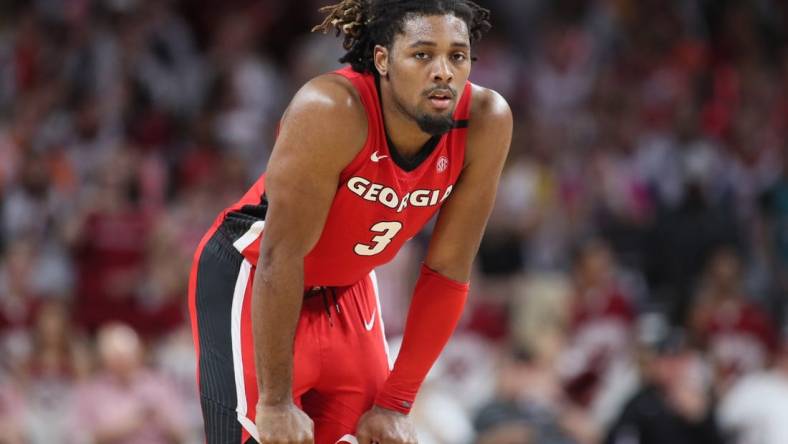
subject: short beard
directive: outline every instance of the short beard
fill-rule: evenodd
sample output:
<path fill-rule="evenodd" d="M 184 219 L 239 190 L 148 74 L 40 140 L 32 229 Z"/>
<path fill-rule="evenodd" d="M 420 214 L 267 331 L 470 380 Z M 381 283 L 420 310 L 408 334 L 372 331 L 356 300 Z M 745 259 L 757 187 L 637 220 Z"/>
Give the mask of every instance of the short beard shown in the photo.
<path fill-rule="evenodd" d="M 453 127 L 454 123 L 452 115 L 442 116 L 432 116 L 424 114 L 415 118 L 415 119 L 420 129 L 424 132 L 432 136 L 437 136 L 442 135 L 450 131 Z"/>

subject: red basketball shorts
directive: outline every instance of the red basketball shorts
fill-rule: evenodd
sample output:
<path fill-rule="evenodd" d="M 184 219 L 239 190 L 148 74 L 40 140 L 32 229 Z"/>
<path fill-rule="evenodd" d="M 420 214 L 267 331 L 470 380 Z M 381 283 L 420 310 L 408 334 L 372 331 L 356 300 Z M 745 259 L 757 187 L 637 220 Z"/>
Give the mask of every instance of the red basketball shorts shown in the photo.
<path fill-rule="evenodd" d="M 361 415 L 371 408 L 376 395 L 389 373 L 388 354 L 374 272 L 351 286 L 314 289 L 306 292 L 296 331 L 294 349 L 293 394 L 295 401 L 315 422 L 315 443 L 332 444 L 347 434 L 354 434 L 357 422 Z M 207 443 L 240 444 L 255 442 L 258 433 L 254 422 L 258 397 L 250 310 L 255 266 L 232 247 L 232 239 L 219 228 L 208 233 L 195 254 L 189 285 L 189 308 L 196 352 L 198 359 L 198 383 Z"/>

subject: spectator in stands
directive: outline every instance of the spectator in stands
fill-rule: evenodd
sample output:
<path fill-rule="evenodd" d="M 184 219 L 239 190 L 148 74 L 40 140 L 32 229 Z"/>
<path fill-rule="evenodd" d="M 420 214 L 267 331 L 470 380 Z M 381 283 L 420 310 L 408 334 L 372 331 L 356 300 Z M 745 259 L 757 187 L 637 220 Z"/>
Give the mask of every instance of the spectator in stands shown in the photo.
<path fill-rule="evenodd" d="M 766 245 L 771 262 L 772 274 L 775 281 L 776 292 L 781 299 L 776 308 L 785 310 L 788 316 L 788 304 L 784 301 L 788 300 L 788 228 L 788 177 L 788 141 L 785 141 L 782 151 L 782 173 L 778 179 L 768 187 L 760 197 L 760 205 L 766 229 Z M 788 81 L 786 81 L 785 102 L 784 116 L 788 113 Z M 786 51 L 784 66 L 784 78 L 788 79 L 788 51 Z M 784 124 L 788 127 L 788 121 Z"/>
<path fill-rule="evenodd" d="M 68 436 L 75 384 L 84 380 L 89 375 L 91 364 L 87 348 L 76 330 L 71 324 L 67 307 L 63 302 L 55 300 L 44 301 L 37 314 L 32 332 L 30 356 L 26 363 L 27 376 L 18 382 L 23 389 L 25 401 L 21 409 L 24 413 L 23 422 L 24 431 L 27 442 L 36 444 L 60 441 L 64 436 Z"/>
<path fill-rule="evenodd" d="M 129 148 L 123 148 L 112 152 L 106 164 L 102 166 L 98 182 L 89 203 L 79 217 L 72 241 L 76 260 L 77 280 L 75 308 L 77 323 L 91 331 L 110 320 L 130 321 L 129 316 L 134 313 L 134 295 L 142 281 L 146 248 L 151 227 L 150 217 L 142 212 L 140 206 L 139 157 Z"/>
<path fill-rule="evenodd" d="M 98 334 L 98 351 L 101 368 L 97 376 L 79 388 L 76 396 L 74 433 L 80 438 L 99 443 L 135 444 L 140 443 L 152 444 L 182 442 L 185 434 L 185 422 L 184 413 L 179 396 L 171 387 L 170 383 L 155 371 L 144 366 L 142 346 L 135 332 L 123 324 L 110 324 L 101 328 Z"/>
<path fill-rule="evenodd" d="M 25 444 L 24 429 L 24 410 L 21 408 L 24 404 L 24 399 L 18 388 L 10 381 L 6 380 L 4 383 L 0 383 L 0 442 L 7 444 Z"/>
<path fill-rule="evenodd" d="M 780 350 L 777 354 L 775 364 L 771 369 L 753 373 L 740 379 L 721 400 L 719 414 L 721 424 L 729 435 L 731 444 L 783 444 L 788 436 L 788 330 L 786 330 Z"/>
<path fill-rule="evenodd" d="M 723 442 L 715 419 L 709 384 L 703 380 L 703 370 L 701 356 L 695 351 L 689 348 L 683 333 L 676 331 L 668 330 L 644 351 L 641 373 L 641 387 L 633 398 L 629 400 L 605 439 L 605 444 L 626 444 L 630 443 L 645 444 L 719 444 Z"/>
<path fill-rule="evenodd" d="M 481 442 L 498 443 L 528 442 L 552 444 L 591 444 L 597 442 L 597 429 L 585 411 L 574 404 L 566 397 L 555 369 L 538 359 L 527 351 L 515 350 L 504 357 L 498 377 L 498 388 L 495 398 L 479 411 L 474 422 Z"/>
<path fill-rule="evenodd" d="M 28 329 L 33 327 L 40 307 L 46 300 L 63 300 L 69 296 L 70 290 L 68 283 L 70 279 L 68 272 L 59 261 L 32 236 L 21 236 L 13 239 L 6 250 L 5 256 L 0 258 L 0 338 L 6 335 L 20 332 L 26 334 Z"/>
<path fill-rule="evenodd" d="M 764 368 L 770 360 L 770 356 L 776 345 L 776 331 L 770 317 L 748 298 L 744 291 L 742 280 L 741 259 L 734 249 L 727 247 L 716 250 L 709 261 L 695 301 L 691 319 L 693 332 L 710 354 L 720 383 L 726 385 L 740 375 Z"/>
<path fill-rule="evenodd" d="M 608 244 L 598 238 L 586 242 L 579 248 L 575 258 L 574 269 L 574 297 L 570 310 L 570 323 L 567 344 L 564 354 L 565 372 L 562 376 L 568 381 L 569 394 L 581 404 L 588 406 L 593 402 L 597 391 L 604 383 L 611 366 L 629 359 L 635 311 L 631 301 L 625 294 L 616 279 L 615 260 Z"/>

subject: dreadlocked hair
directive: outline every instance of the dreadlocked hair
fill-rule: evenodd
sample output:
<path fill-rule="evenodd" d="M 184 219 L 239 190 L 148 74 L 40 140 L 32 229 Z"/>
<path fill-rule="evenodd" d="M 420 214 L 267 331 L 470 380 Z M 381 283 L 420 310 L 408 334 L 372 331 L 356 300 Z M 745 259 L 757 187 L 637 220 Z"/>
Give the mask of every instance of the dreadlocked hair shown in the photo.
<path fill-rule="evenodd" d="M 403 32 L 405 18 L 414 15 L 435 15 L 452 14 L 464 21 L 468 26 L 471 44 L 477 41 L 491 28 L 490 19 L 490 11 L 469 0 L 344 0 L 337 4 L 321 8 L 320 12 L 327 14 L 325 20 L 319 25 L 314 27 L 311 31 L 327 33 L 335 30 L 337 36 L 344 35 L 343 48 L 348 52 L 338 61 L 350 64 L 355 71 L 363 73 L 375 72 L 373 53 L 376 44 L 390 48 L 395 36 Z"/>

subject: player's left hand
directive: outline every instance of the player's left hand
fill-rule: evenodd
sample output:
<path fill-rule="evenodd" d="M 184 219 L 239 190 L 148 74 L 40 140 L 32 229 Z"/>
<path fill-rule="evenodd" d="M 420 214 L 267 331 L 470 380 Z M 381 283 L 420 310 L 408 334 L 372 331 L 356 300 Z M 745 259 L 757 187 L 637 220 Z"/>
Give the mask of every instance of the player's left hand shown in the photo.
<path fill-rule="evenodd" d="M 358 423 L 356 434 L 359 444 L 417 444 L 417 437 L 415 427 L 410 417 L 401 413 L 375 406 L 361 417 Z"/>

